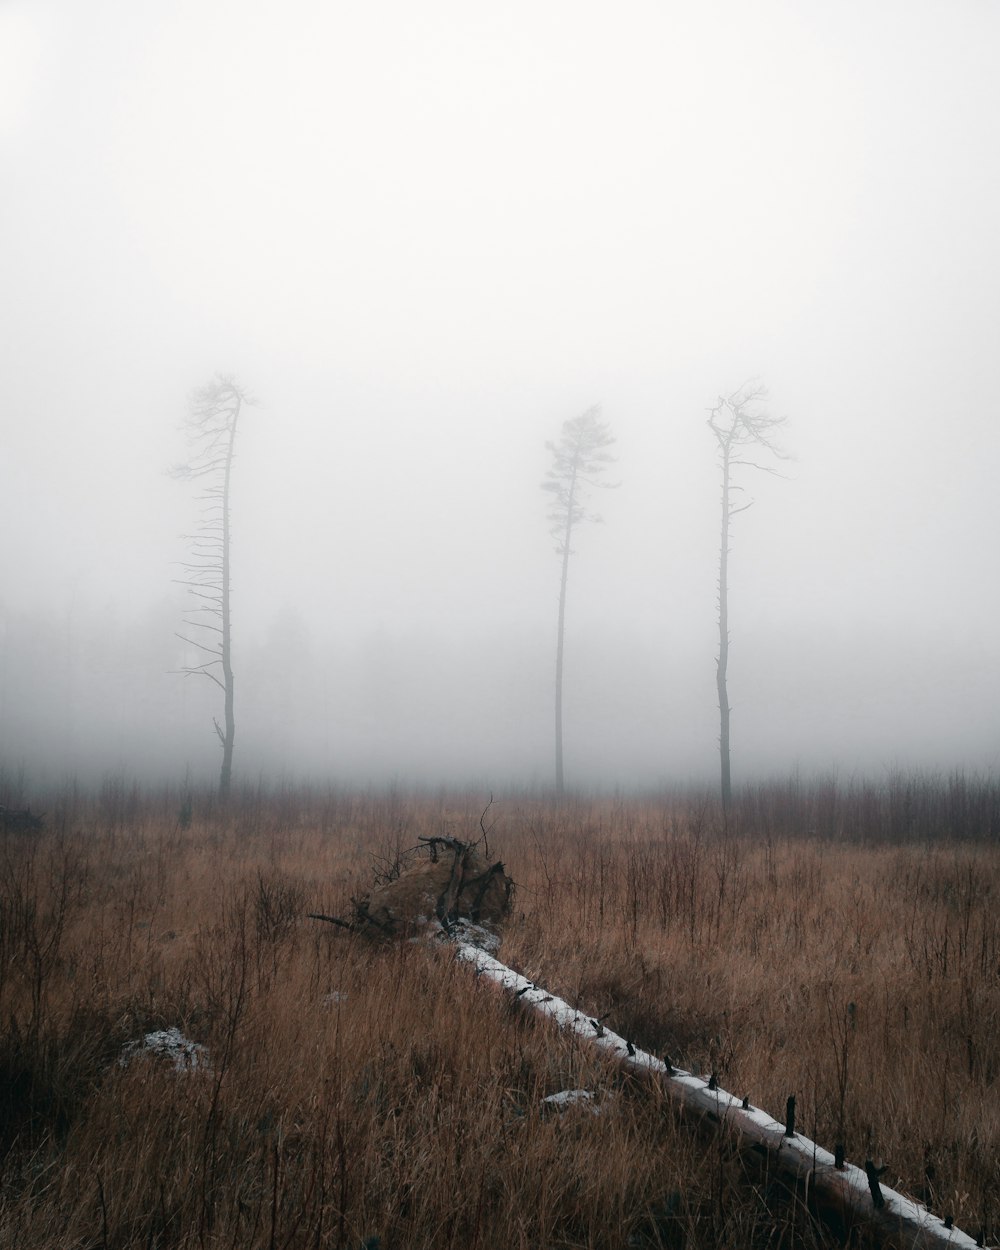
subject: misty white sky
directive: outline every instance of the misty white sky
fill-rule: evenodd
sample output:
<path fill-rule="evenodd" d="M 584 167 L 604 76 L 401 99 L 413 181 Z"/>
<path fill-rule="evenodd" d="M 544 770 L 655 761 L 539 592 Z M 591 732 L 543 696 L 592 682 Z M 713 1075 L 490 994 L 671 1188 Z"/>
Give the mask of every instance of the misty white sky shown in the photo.
<path fill-rule="evenodd" d="M 546 439 L 595 402 L 617 436 L 619 489 L 599 499 L 606 523 L 580 533 L 570 577 L 566 668 L 567 776 L 631 780 L 714 775 L 718 475 L 705 412 L 717 395 L 756 375 L 771 389 L 771 412 L 788 416 L 786 477 L 747 481 L 756 505 L 736 521 L 733 546 L 731 686 L 735 772 L 1000 764 L 996 468 L 1000 452 L 996 381 L 1000 280 L 1000 8 L 989 0 L 535 3 L 200 0 L 0 0 L 0 634 L 2 753 L 16 757 L 26 700 L 55 719 L 71 659 L 27 679 L 16 640 L 35 619 L 72 638 L 94 629 L 144 635 L 150 710 L 92 761 L 130 764 L 129 743 L 156 741 L 156 708 L 178 698 L 175 569 L 193 513 L 189 491 L 164 472 L 183 457 L 187 394 L 217 371 L 232 372 L 260 398 L 241 428 L 234 505 L 238 729 L 265 763 L 274 708 L 249 677 L 263 671 L 283 709 L 281 767 L 296 767 L 288 742 L 310 742 L 309 768 L 548 779 L 558 563 L 545 524 Z M 215 755 L 200 706 L 170 766 Z M 322 671 L 323 699 L 297 707 L 286 691 L 316 689 Z M 120 716 L 138 717 L 125 690 Z"/>

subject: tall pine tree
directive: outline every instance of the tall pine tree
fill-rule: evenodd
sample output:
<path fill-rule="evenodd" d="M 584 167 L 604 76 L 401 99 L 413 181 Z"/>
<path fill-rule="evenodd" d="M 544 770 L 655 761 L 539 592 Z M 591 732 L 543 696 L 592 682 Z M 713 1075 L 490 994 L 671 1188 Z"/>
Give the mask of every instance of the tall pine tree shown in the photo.
<path fill-rule="evenodd" d="M 548 516 L 551 534 L 557 540 L 556 553 L 562 557 L 558 614 L 555 697 L 555 781 L 557 794 L 562 795 L 564 790 L 563 742 L 563 683 L 565 616 L 569 560 L 573 553 L 571 544 L 575 527 L 586 521 L 601 521 L 600 516 L 588 512 L 585 506 L 591 486 L 606 488 L 616 484 L 604 482 L 601 478 L 614 458 L 606 449 L 615 442 L 607 425 L 601 421 L 599 407 L 592 407 L 580 416 L 564 422 L 559 442 L 546 444 L 554 459 L 541 488 L 552 494 L 552 506 Z"/>

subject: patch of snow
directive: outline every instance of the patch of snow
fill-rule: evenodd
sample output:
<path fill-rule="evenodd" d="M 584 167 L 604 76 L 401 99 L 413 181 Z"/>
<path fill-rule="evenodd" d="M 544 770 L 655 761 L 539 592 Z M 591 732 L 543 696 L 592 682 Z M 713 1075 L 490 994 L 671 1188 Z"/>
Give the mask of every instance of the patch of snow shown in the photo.
<path fill-rule="evenodd" d="M 575 1106 L 584 1108 L 594 1115 L 600 1114 L 601 1109 L 595 1102 L 595 1095 L 590 1091 L 583 1089 L 574 1089 L 561 1091 L 543 1098 L 540 1103 L 544 1109 L 563 1111 Z"/>
<path fill-rule="evenodd" d="M 207 1048 L 185 1037 L 176 1027 L 147 1033 L 141 1040 L 126 1044 L 119 1058 L 119 1066 L 126 1067 L 136 1058 L 151 1056 L 165 1058 L 171 1061 L 175 1071 L 184 1072 L 197 1070 L 210 1071 Z"/>
<path fill-rule="evenodd" d="M 491 955 L 495 955 L 500 948 L 502 939 L 500 935 L 485 927 L 466 920 L 460 919 L 451 928 L 448 934 L 449 939 L 460 944 L 464 944 L 474 947 Z"/>

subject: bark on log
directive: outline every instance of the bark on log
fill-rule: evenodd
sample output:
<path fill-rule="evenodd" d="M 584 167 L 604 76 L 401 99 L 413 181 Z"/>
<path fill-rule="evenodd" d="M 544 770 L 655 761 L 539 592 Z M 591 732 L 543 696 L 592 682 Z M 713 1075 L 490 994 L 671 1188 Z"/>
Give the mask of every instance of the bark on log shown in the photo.
<path fill-rule="evenodd" d="M 477 947 L 460 943 L 457 947 L 458 959 L 472 964 L 480 974 L 512 995 L 520 1003 L 589 1041 L 624 1068 L 639 1075 L 656 1077 L 688 1116 L 730 1130 L 747 1149 L 765 1153 L 770 1163 L 783 1173 L 799 1181 L 820 1206 L 835 1210 L 841 1217 L 873 1226 L 885 1241 L 906 1250 L 975 1250 L 979 1242 L 912 1200 L 887 1187 L 880 1187 L 882 1205 L 874 1204 L 867 1171 L 848 1163 L 838 1166 L 834 1155 L 795 1131 L 789 1136 L 783 1123 L 724 1090 L 715 1083 L 676 1068 L 639 1048 L 533 983 Z"/>

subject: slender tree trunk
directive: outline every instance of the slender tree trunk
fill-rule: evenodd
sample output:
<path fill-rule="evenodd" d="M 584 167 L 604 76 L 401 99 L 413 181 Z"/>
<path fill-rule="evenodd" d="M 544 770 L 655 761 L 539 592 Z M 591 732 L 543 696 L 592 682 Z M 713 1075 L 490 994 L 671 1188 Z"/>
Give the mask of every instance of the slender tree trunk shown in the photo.
<path fill-rule="evenodd" d="M 555 697 L 555 772 L 556 794 L 561 797 L 564 791 L 563 746 L 563 720 L 562 711 L 565 611 L 571 536 L 573 523 L 573 511 L 575 499 L 576 473 L 574 469 L 569 491 L 566 526 L 564 537 L 558 614 Z"/>
<path fill-rule="evenodd" d="M 219 789 L 220 798 L 228 799 L 231 789 L 233 752 L 235 736 L 234 703 L 234 679 L 231 660 L 230 560 L 230 486 L 237 425 L 241 404 L 241 397 L 236 394 L 236 409 L 230 430 L 224 477 L 222 507 L 222 592 L 221 615 L 222 637 L 221 643 L 224 692 L 224 730 L 221 734 L 223 753 Z"/>
<path fill-rule="evenodd" d="M 717 663 L 717 685 L 720 714 L 720 732 L 721 794 L 724 812 L 728 812 L 731 802 L 730 729 L 730 709 L 727 686 L 727 677 L 729 642 L 728 613 L 728 571 L 730 504 L 730 473 L 729 450 L 727 446 L 723 450 L 723 476 L 719 579 L 719 653 Z"/>
<path fill-rule="evenodd" d="M 568 567 L 568 550 L 563 556 L 558 615 L 555 696 L 555 781 L 557 795 L 562 796 L 564 788 L 563 753 L 562 703 L 565 608 Z"/>

